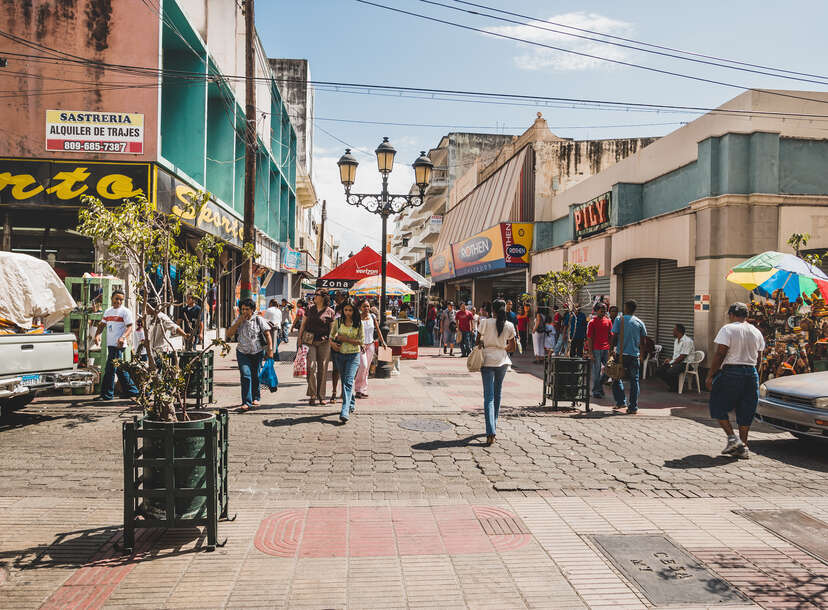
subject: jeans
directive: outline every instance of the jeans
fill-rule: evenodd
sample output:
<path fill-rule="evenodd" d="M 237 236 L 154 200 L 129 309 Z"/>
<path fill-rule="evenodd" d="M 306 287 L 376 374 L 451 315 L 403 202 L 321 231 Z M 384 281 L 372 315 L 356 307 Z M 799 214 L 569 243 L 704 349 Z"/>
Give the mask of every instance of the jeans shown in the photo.
<path fill-rule="evenodd" d="M 670 391 L 677 392 L 678 390 L 678 379 L 681 373 L 685 368 L 686 364 L 682 361 L 681 363 L 667 364 L 657 369 L 656 376 L 660 377 L 667 384 Z"/>
<path fill-rule="evenodd" d="M 484 394 L 484 410 L 486 430 L 487 435 L 496 435 L 496 422 L 498 417 L 501 400 L 501 394 L 502 384 L 508 368 L 507 364 L 497 367 L 482 367 L 481 372 Z"/>
<path fill-rule="evenodd" d="M 555 355 L 564 355 L 568 352 L 569 342 L 564 333 L 558 334 L 558 336 L 554 351 Z"/>
<path fill-rule="evenodd" d="M 750 427 L 758 405 L 759 379 L 755 366 L 745 365 L 725 365 L 714 377 L 709 400 L 709 406 L 711 417 L 720 421 L 728 420 L 730 411 L 735 410 L 738 427 Z"/>
<path fill-rule="evenodd" d="M 472 331 L 462 331 L 461 351 L 462 357 L 467 357 L 470 353 L 472 349 Z"/>
<path fill-rule="evenodd" d="M 640 390 L 639 382 L 640 366 L 640 361 L 638 356 L 633 356 L 624 354 L 622 358 L 622 362 L 629 378 L 630 385 L 629 400 L 627 404 L 628 409 L 633 412 L 638 411 L 638 398 Z M 625 397 L 623 380 L 613 380 L 612 388 L 616 406 L 621 407 L 625 405 Z"/>
<path fill-rule="evenodd" d="M 237 350 L 237 361 L 240 372 L 242 403 L 249 407 L 253 405 L 253 401 L 257 401 L 261 399 L 260 390 L 259 372 L 263 358 L 264 352 L 260 352 L 253 354 L 245 354 Z"/>
<path fill-rule="evenodd" d="M 138 395 L 138 390 L 127 371 L 119 367 L 115 369 L 114 360 L 123 358 L 124 354 L 124 348 L 108 346 L 108 358 L 106 363 L 105 370 L 101 385 L 101 397 L 109 399 L 114 398 L 115 379 L 116 373 L 121 383 L 122 392 L 134 397 Z"/>
<path fill-rule="evenodd" d="M 354 389 L 354 381 L 360 362 L 360 352 L 349 354 L 344 354 L 337 352 L 333 352 L 333 358 L 334 364 L 339 373 L 342 384 L 342 407 L 340 417 L 348 419 L 350 413 L 354 412 L 356 403 Z"/>
<path fill-rule="evenodd" d="M 601 367 L 606 364 L 608 360 L 609 350 L 592 350 L 592 395 L 595 397 L 603 397 L 604 393 L 602 382 Z"/>

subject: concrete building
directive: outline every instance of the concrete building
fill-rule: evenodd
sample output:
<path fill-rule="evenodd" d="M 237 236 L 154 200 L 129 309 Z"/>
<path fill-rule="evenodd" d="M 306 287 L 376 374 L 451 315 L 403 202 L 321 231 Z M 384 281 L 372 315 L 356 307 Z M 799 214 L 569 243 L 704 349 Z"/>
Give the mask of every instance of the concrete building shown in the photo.
<path fill-rule="evenodd" d="M 230 0 L 170 0 L 160 3 L 92 1 L 41 2 L 34 11 L 30 2 L 5 2 L 0 9 L 0 20 L 6 29 L 37 46 L 32 48 L 4 38 L 0 42 L 0 56 L 8 57 L 8 66 L 0 71 L 3 89 L 21 92 L 0 101 L 0 112 L 4 119 L 4 137 L 0 139 L 0 176 L 10 177 L 0 183 L 4 242 L 12 249 L 40 255 L 55 254 L 55 268 L 61 274 L 76 275 L 96 269 L 93 244 L 73 233 L 81 194 L 94 194 L 114 204 L 124 197 L 144 194 L 162 211 L 180 213 L 186 226 L 181 243 L 190 244 L 203 233 L 215 234 L 229 244 L 217 277 L 228 317 L 236 294 L 243 219 L 244 155 L 246 137 L 245 80 L 226 76 L 244 74 L 244 19 L 239 4 Z M 256 263 L 264 294 L 280 272 L 279 247 L 295 243 L 297 135 L 261 43 L 256 39 L 256 106 L 264 112 L 255 118 L 258 149 L 255 220 L 260 257 Z M 195 191 L 210 191 L 211 199 L 198 218 L 192 216 L 185 194 Z"/>
<path fill-rule="evenodd" d="M 456 199 L 451 202 L 444 216 L 442 229 L 435 243 L 433 256 L 429 260 L 433 279 L 441 283 L 446 298 L 484 303 L 499 295 L 513 299 L 530 290 L 529 263 L 535 231 L 543 235 L 546 228 L 535 226 L 540 210 L 546 209 L 561 192 L 653 143 L 655 138 L 640 138 L 582 141 L 561 138 L 552 133 L 539 112 L 536 120 L 522 135 L 511 137 L 490 160 L 481 160 L 460 181 Z"/>
<path fill-rule="evenodd" d="M 748 300 L 749 292 L 724 280 L 731 267 L 764 250 L 791 251 L 786 239 L 795 232 L 812 234 L 809 248 L 828 249 L 828 145 L 823 126 L 828 92 L 746 92 L 681 128 L 551 198 L 538 208 L 531 271 L 533 276 L 561 268 L 565 261 L 599 266 L 599 278 L 589 290 L 590 294 L 609 294 L 613 304 L 632 298 L 639 302 L 637 314 L 644 320 L 649 334 L 670 356 L 673 345 L 671 333 L 674 323 L 683 322 L 698 347 L 709 356 L 702 365 L 709 366 L 712 341 L 731 302 Z"/>
<path fill-rule="evenodd" d="M 427 256 L 431 255 L 442 225 L 444 213 L 470 191 L 476 184 L 477 167 L 481 164 L 488 163 L 504 145 L 511 141 L 514 136 L 499 134 L 484 134 L 452 132 L 442 137 L 436 148 L 429 151 L 428 155 L 434 164 L 431 183 L 427 190 L 423 206 L 406 210 L 395 219 L 395 225 L 392 231 L 391 252 L 422 275 L 428 275 Z M 418 188 L 412 184 L 410 194 L 418 194 Z"/>

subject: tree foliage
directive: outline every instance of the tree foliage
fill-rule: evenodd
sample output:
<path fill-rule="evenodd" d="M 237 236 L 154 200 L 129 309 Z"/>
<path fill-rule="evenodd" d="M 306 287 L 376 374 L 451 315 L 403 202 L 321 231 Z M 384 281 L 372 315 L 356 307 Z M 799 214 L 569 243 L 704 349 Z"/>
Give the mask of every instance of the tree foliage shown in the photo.
<path fill-rule="evenodd" d="M 811 235 L 807 233 L 793 233 L 789 238 L 787 242 L 794 250 L 797 257 L 801 258 L 810 264 L 819 268 L 828 257 L 828 253 L 822 254 L 822 255 L 811 253 L 803 255 L 802 250 L 806 248 Z"/>
<path fill-rule="evenodd" d="M 208 288 L 207 271 L 214 267 L 226 244 L 209 234 L 201 238 L 191 253 L 176 243 L 181 231 L 181 218 L 173 214 L 160 214 L 145 197 L 126 199 L 117 207 L 105 207 L 99 199 L 87 196 L 79 213 L 78 232 L 94 240 L 103 268 L 111 274 L 127 272 L 134 279 L 133 292 L 137 302 L 136 320 L 141 320 L 145 331 L 144 347 L 148 356 L 146 363 L 134 358 L 129 362 L 119 362 L 132 374 L 139 389 L 137 401 L 149 418 L 162 421 L 178 421 L 177 411 L 186 420 L 186 392 L 190 378 L 201 361 L 201 355 L 216 345 L 224 356 L 230 348 L 222 339 L 214 339 L 194 358 L 183 364 L 166 333 L 164 345 L 151 345 L 152 329 L 159 325 L 163 326 L 160 315 L 182 305 L 187 293 L 202 300 Z M 190 198 L 197 217 L 209 198 L 208 192 Z M 253 244 L 245 244 L 244 257 L 251 258 L 253 250 Z"/>
<path fill-rule="evenodd" d="M 564 263 L 562 270 L 548 272 L 542 276 L 537 284 L 539 291 L 548 293 L 559 303 L 567 306 L 571 310 L 578 309 L 578 291 L 596 279 L 598 271 L 598 266 L 588 266 L 577 264 Z"/>

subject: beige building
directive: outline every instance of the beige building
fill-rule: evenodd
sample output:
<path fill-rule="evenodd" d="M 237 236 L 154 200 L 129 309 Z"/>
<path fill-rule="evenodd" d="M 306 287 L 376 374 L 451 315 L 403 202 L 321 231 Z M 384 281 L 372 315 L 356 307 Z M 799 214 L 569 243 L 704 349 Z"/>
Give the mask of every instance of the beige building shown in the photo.
<path fill-rule="evenodd" d="M 748 291 L 724 280 L 731 267 L 766 250 L 791 251 L 786 239 L 794 232 L 811 234 L 810 248 L 828 249 L 828 143 L 824 126 L 828 116 L 828 92 L 746 92 L 711 112 L 545 201 L 538 209 L 531 276 L 562 268 L 565 261 L 599 266 L 599 279 L 586 291 L 583 298 L 608 293 L 613 304 L 635 298 L 649 334 L 668 356 L 672 351 L 672 328 L 678 321 L 686 326 L 697 347 L 709 355 L 714 337 L 731 302 L 750 298 Z"/>

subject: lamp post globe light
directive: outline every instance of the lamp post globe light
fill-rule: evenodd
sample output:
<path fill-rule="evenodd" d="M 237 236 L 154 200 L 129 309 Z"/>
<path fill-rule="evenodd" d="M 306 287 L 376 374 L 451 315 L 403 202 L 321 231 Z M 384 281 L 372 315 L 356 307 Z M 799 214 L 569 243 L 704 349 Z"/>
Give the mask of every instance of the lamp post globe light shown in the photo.
<path fill-rule="evenodd" d="M 388 189 L 388 175 L 392 172 L 396 151 L 385 136 L 375 151 L 377 158 L 377 166 L 382 178 L 382 189 L 380 194 L 363 194 L 351 193 L 351 188 L 354 184 L 358 163 L 348 148 L 337 163 L 340 173 L 340 179 L 345 191 L 346 200 L 349 205 L 358 206 L 374 214 L 379 214 L 382 220 L 381 257 L 380 331 L 386 339 L 389 331 L 386 313 L 387 247 L 387 223 L 389 216 L 397 214 L 406 209 L 422 205 L 425 193 L 430 183 L 433 164 L 423 150 L 412 166 L 415 174 L 415 183 L 420 191 L 418 195 L 389 194 Z M 377 368 L 377 377 L 388 377 L 391 371 L 387 364 L 380 362 Z"/>

